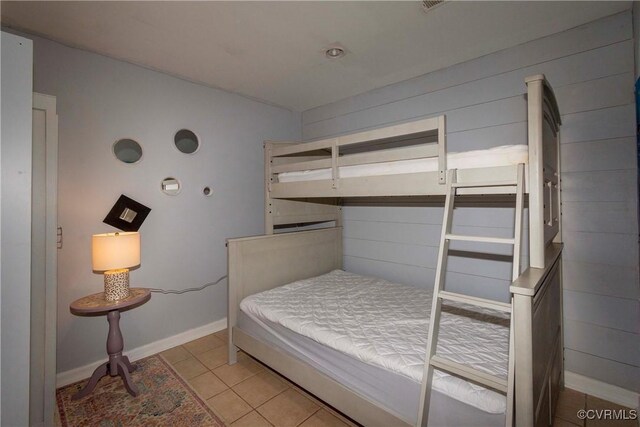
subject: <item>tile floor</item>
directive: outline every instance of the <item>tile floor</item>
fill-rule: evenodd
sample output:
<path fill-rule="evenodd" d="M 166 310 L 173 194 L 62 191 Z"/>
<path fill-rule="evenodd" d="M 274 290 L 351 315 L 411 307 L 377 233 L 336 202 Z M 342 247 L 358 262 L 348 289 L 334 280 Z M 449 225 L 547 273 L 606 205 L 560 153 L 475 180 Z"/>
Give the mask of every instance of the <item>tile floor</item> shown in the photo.
<path fill-rule="evenodd" d="M 227 336 L 225 330 L 168 350 L 161 354 L 188 382 L 206 401 L 208 405 L 232 427 L 294 426 L 309 427 L 334 427 L 357 426 L 355 423 L 287 380 L 242 352 L 239 353 L 238 363 L 231 366 L 227 364 Z M 581 409 L 623 409 L 619 406 L 566 388 L 561 394 L 559 399 L 554 426 L 559 427 L 596 427 L 607 426 L 624 427 L 631 426 L 638 427 L 638 421 L 585 421 L 578 419 L 577 412 Z"/>
<path fill-rule="evenodd" d="M 227 364 L 227 338 L 226 331 L 222 331 L 160 353 L 187 381 L 190 385 L 225 422 L 233 427 L 267 427 L 272 426 L 329 427 L 344 427 L 357 425 L 325 404 L 260 363 L 243 353 L 239 353 L 237 364 L 231 366 Z"/>

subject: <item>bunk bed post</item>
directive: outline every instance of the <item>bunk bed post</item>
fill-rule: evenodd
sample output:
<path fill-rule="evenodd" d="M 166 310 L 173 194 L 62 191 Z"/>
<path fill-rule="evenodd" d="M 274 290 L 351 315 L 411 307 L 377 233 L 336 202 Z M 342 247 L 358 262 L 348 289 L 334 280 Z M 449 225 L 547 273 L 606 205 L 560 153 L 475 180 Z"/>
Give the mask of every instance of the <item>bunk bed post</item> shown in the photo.
<path fill-rule="evenodd" d="M 559 218 L 558 231 L 553 240 L 554 243 L 563 243 L 562 232 L 562 191 L 561 168 L 561 163 L 562 162 L 558 161 L 557 166 L 557 182 L 556 201 L 558 208 L 558 214 Z M 557 139 L 557 150 L 556 154 L 558 159 L 561 159 L 561 151 L 560 134 L 558 133 L 556 137 Z"/>
<path fill-rule="evenodd" d="M 438 158 L 439 180 L 439 184 L 446 184 L 446 178 L 447 164 L 446 160 L 447 156 L 446 141 L 446 115 L 442 115 L 438 117 Z"/>
<path fill-rule="evenodd" d="M 533 304 L 531 296 L 517 293 L 513 293 L 513 321 L 515 340 L 515 363 L 517 371 L 514 394 L 515 394 L 515 426 L 531 426 L 535 417 L 533 379 Z"/>
<path fill-rule="evenodd" d="M 272 149 L 273 143 L 265 140 L 264 145 L 264 166 L 265 178 L 264 182 L 265 212 L 265 235 L 273 234 L 274 229 L 273 214 L 273 202 L 270 196 L 270 187 L 273 180 L 273 175 L 271 170 L 272 164 Z"/>
<path fill-rule="evenodd" d="M 242 290 L 237 288 L 237 283 L 240 283 L 240 272 L 243 265 L 236 260 L 241 259 L 238 245 L 234 244 L 227 239 L 227 243 L 228 257 L 227 261 L 228 265 L 228 302 L 227 325 L 228 355 L 228 364 L 231 365 L 237 363 L 237 353 L 238 349 L 234 344 L 233 330 L 237 325 L 237 314 L 239 304 L 238 295 Z"/>
<path fill-rule="evenodd" d="M 334 139 L 331 146 L 331 163 L 332 185 L 333 190 L 338 188 L 339 178 L 338 160 L 339 154 L 339 147 L 337 143 L 339 141 L 336 139 Z"/>
<path fill-rule="evenodd" d="M 536 75 L 526 79 L 528 100 L 528 136 L 529 158 L 529 218 L 530 240 L 530 266 L 536 268 L 544 268 L 545 249 L 544 234 L 544 187 L 543 140 L 543 86 L 544 76 Z"/>

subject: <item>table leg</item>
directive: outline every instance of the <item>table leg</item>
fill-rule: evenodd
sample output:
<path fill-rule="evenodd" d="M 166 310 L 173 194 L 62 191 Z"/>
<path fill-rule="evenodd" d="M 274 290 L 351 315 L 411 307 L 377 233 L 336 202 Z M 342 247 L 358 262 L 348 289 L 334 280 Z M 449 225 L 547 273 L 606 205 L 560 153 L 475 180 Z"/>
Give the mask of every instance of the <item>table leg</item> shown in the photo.
<path fill-rule="evenodd" d="M 89 381 L 84 388 L 72 396 L 72 400 L 77 400 L 82 398 L 86 396 L 91 393 L 99 381 L 103 376 L 107 375 L 109 362 L 105 362 L 97 368 L 93 373 Z"/>
<path fill-rule="evenodd" d="M 128 357 L 123 355 L 122 357 L 122 361 L 123 361 L 127 368 L 130 373 L 135 371 L 137 367 L 130 362 Z"/>
<path fill-rule="evenodd" d="M 130 373 L 135 370 L 135 366 L 132 365 L 127 356 L 123 356 L 122 352 L 124 345 L 122 334 L 119 325 L 120 314 L 118 310 L 108 311 L 107 318 L 109 325 L 109 329 L 106 348 L 109 356 L 109 361 L 99 366 L 94 372 L 91 378 L 85 387 L 71 398 L 76 400 L 86 396 L 93 391 L 99 380 L 106 375 L 121 377 L 128 392 L 133 396 L 137 396 L 138 391 L 133 382 Z"/>
<path fill-rule="evenodd" d="M 122 334 L 119 326 L 120 314 L 118 310 L 108 311 L 107 318 L 109 325 L 109 329 L 106 348 L 109 356 L 109 373 L 112 377 L 118 375 L 118 362 L 122 357 L 122 352 L 124 345 Z"/>
<path fill-rule="evenodd" d="M 129 393 L 133 396 L 138 396 L 138 388 L 134 385 L 130 375 L 128 366 L 121 360 L 118 363 L 118 370 L 119 374 L 123 380 L 125 387 Z"/>
<path fill-rule="evenodd" d="M 113 310 L 108 313 L 107 317 L 109 324 L 109 331 L 107 343 L 107 351 L 109 355 L 109 375 L 114 376 L 119 375 L 122 379 L 127 390 L 132 396 L 137 396 L 138 392 L 130 376 L 130 372 L 133 372 L 134 368 L 127 357 L 122 355 L 122 351 L 124 347 L 123 337 L 119 326 L 120 314 L 118 310 Z"/>

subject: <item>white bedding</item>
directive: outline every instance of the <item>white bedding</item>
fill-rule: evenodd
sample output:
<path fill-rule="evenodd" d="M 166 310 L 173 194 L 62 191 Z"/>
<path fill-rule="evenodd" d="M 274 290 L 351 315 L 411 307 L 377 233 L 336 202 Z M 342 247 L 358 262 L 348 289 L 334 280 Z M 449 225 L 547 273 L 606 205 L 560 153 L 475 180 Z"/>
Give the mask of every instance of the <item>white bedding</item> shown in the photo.
<path fill-rule="evenodd" d="M 422 380 L 431 303 L 431 292 L 415 287 L 391 283 L 381 279 L 366 277 L 338 270 L 327 274 L 296 282 L 247 297 L 240 304 L 241 310 L 252 318 L 270 321 L 364 362 L 407 377 L 418 383 Z M 502 315 L 491 311 L 470 312 L 467 307 L 460 305 L 446 310 L 441 325 L 438 353 L 451 359 L 506 378 L 508 351 L 508 320 Z M 432 387 L 441 393 L 490 413 L 504 413 L 506 408 L 505 396 L 436 370 Z"/>
<path fill-rule="evenodd" d="M 505 145 L 490 149 L 447 153 L 447 169 L 464 169 L 513 165 L 528 162 L 528 145 Z M 367 164 L 361 165 L 339 167 L 339 176 L 343 178 L 400 174 L 407 173 L 430 172 L 438 170 L 438 157 Z M 278 173 L 278 182 L 289 182 L 331 179 L 331 168 Z"/>

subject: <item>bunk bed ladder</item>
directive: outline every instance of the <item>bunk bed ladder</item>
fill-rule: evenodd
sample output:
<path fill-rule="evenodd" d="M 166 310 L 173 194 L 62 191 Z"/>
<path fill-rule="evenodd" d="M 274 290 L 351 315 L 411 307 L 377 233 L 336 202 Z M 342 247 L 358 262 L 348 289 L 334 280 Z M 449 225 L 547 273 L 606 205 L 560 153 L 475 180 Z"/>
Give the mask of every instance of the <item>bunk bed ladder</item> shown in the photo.
<path fill-rule="evenodd" d="M 515 180 L 509 181 L 474 183 L 456 183 L 456 170 L 448 170 L 443 224 L 438 256 L 428 337 L 427 350 L 421 394 L 420 406 L 417 423 L 418 427 L 427 426 L 434 368 L 471 381 L 505 394 L 507 399 L 506 426 L 510 427 L 513 423 L 514 387 L 514 333 L 513 298 L 507 303 L 446 291 L 444 289 L 446 269 L 450 241 L 467 241 L 513 245 L 513 259 L 512 280 L 516 279 L 520 273 L 521 237 L 524 200 L 524 165 L 519 163 Z M 481 371 L 470 366 L 452 361 L 436 354 L 443 300 L 459 302 L 509 313 L 511 314 L 509 340 L 508 375 L 506 379 Z M 483 237 L 452 234 L 453 210 L 457 188 L 488 188 L 499 187 L 514 187 L 516 196 L 514 238 Z"/>

